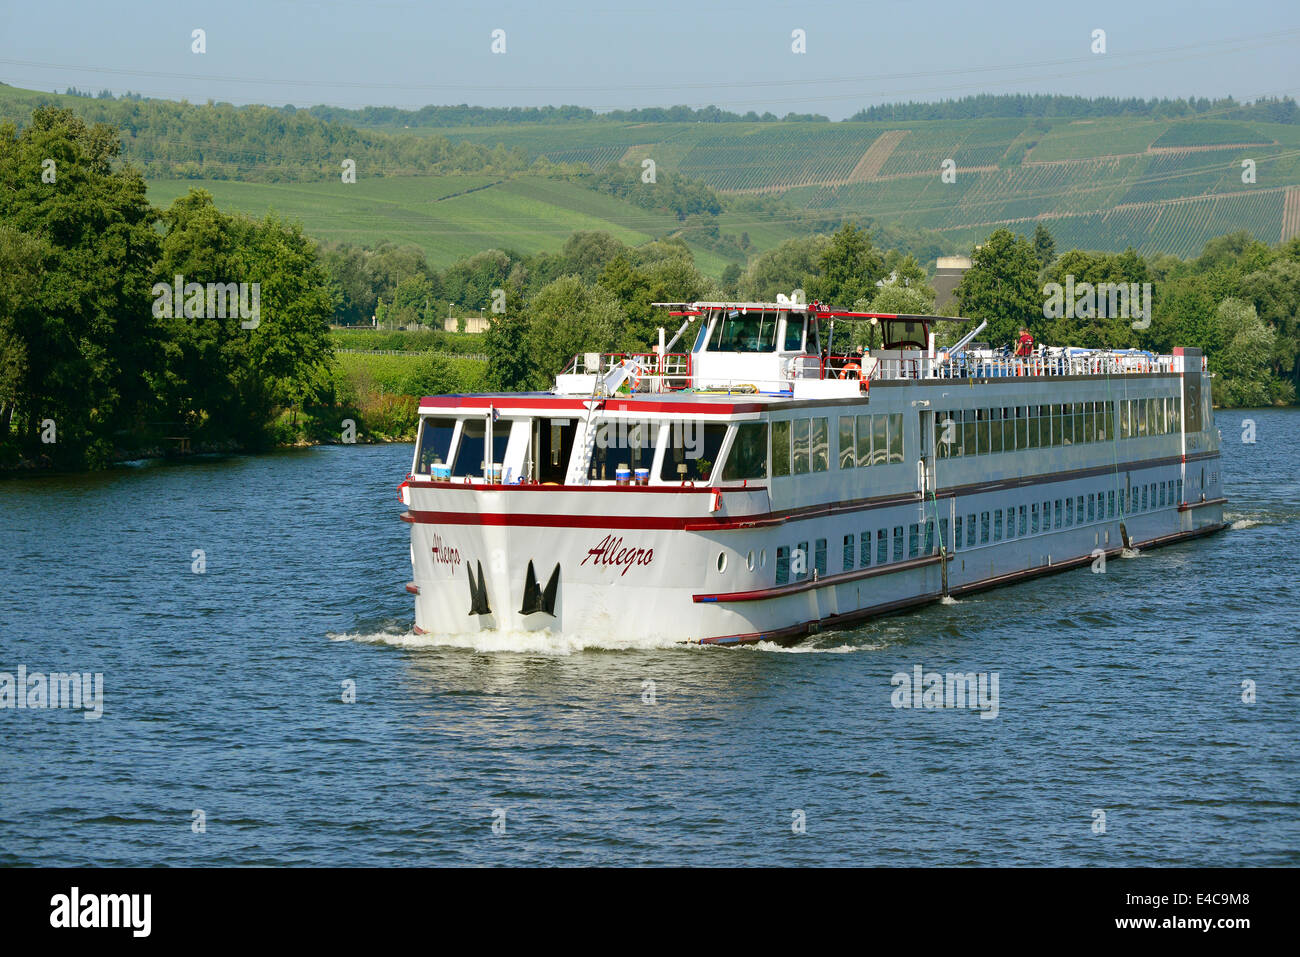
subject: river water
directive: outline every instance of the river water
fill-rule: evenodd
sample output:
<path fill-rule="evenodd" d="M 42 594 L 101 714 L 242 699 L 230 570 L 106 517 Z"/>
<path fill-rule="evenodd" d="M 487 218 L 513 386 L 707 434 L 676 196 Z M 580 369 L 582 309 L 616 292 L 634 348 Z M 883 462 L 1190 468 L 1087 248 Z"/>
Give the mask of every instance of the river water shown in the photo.
<path fill-rule="evenodd" d="M 103 673 L 103 717 L 67 709 L 0 709 L 0 864 L 197 865 L 523 864 L 1250 865 L 1300 864 L 1300 600 L 1295 591 L 1300 520 L 1300 411 L 1219 412 L 1231 529 L 1217 536 L 1030 582 L 817 637 L 793 648 L 616 647 L 610 636 L 492 636 L 461 642 L 411 635 L 408 539 L 395 489 L 410 462 L 410 446 L 334 447 L 122 467 L 98 474 L 0 481 L 0 671 Z M 891 677 L 924 670 L 998 675 L 998 715 L 990 721 L 972 709 L 895 708 Z M 1243 418 L 1255 421 L 1256 442 L 1241 442 Z"/>

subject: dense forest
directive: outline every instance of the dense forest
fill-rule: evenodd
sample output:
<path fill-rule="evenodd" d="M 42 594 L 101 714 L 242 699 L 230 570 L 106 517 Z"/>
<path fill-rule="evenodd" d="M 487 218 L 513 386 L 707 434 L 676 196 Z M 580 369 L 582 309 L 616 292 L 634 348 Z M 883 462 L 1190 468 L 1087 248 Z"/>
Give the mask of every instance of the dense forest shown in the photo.
<path fill-rule="evenodd" d="M 1111 117 L 1149 117 L 1155 119 L 1185 118 L 1212 115 L 1219 119 L 1253 120 L 1290 124 L 1300 123 L 1300 111 L 1292 97 L 1264 98 L 1243 104 L 1230 97 L 1220 99 L 1194 98 L 1187 99 L 1097 98 L 1041 94 L 982 94 L 967 97 L 931 102 L 910 102 L 898 104 L 884 104 L 863 109 L 849 118 L 850 122 L 885 122 L 1003 118 L 1022 118 L 1073 119 Z"/>

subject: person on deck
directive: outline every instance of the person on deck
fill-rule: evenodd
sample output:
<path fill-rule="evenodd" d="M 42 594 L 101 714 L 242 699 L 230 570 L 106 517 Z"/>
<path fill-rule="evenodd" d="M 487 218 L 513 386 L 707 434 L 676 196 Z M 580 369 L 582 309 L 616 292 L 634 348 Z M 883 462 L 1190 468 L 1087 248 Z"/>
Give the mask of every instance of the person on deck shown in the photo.
<path fill-rule="evenodd" d="M 1019 331 L 1019 337 L 1015 352 L 1015 356 L 1024 358 L 1032 356 L 1034 351 L 1034 340 L 1027 328 L 1022 326 Z"/>

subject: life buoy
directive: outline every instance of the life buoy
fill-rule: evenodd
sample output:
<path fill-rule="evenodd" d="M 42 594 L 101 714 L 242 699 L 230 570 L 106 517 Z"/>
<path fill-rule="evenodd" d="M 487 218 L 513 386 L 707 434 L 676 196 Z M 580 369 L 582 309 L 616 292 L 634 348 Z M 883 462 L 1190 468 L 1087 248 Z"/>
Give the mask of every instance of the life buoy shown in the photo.
<path fill-rule="evenodd" d="M 855 362 L 850 361 L 842 367 L 839 376 L 840 379 L 850 379 L 849 371 L 855 372 L 854 378 L 861 379 L 861 367 Z"/>

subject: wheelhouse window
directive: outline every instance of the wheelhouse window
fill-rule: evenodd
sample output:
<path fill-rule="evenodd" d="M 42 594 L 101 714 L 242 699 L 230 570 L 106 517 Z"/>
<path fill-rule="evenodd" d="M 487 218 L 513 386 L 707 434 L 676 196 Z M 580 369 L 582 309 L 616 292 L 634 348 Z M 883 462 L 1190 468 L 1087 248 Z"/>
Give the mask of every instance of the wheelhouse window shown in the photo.
<path fill-rule="evenodd" d="M 710 337 L 708 349 L 712 352 L 766 353 L 774 351 L 776 343 L 777 313 L 773 311 L 751 311 L 729 310 L 719 318 Z"/>
<path fill-rule="evenodd" d="M 772 421 L 772 444 L 773 476 L 787 476 L 791 474 L 790 448 L 791 422 L 787 421 Z"/>
<path fill-rule="evenodd" d="M 783 352 L 803 352 L 803 344 L 805 319 L 800 316 L 788 315 L 786 321 L 785 332 L 783 344 Z"/>
<path fill-rule="evenodd" d="M 445 465 L 448 460 L 456 419 L 452 418 L 426 418 L 421 422 L 419 451 L 416 472 L 420 474 L 430 474 L 434 465 Z"/>
<path fill-rule="evenodd" d="M 596 443 L 593 449 L 591 464 L 591 478 L 599 480 L 614 479 L 618 467 L 625 466 L 631 469 L 650 468 L 653 461 L 658 430 L 657 424 L 623 419 L 609 419 L 598 422 L 596 429 Z"/>

